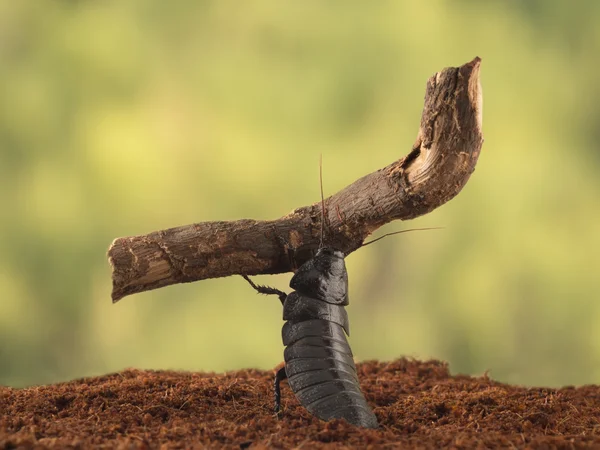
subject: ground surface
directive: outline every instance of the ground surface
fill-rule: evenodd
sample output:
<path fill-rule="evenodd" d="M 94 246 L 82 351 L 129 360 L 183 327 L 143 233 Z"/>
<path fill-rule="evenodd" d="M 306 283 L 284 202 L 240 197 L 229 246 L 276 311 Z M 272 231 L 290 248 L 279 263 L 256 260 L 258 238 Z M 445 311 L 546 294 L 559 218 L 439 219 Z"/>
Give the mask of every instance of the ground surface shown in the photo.
<path fill-rule="evenodd" d="M 449 376 L 447 365 L 434 361 L 425 362 L 399 360 L 391 363 L 369 362 L 357 365 L 362 387 L 381 424 L 378 430 L 358 429 L 342 421 L 322 422 L 310 416 L 297 402 L 285 381 L 282 385 L 283 417 L 278 419 L 272 415 L 272 373 L 253 370 L 214 374 L 129 370 L 119 373 L 55 385 L 22 389 L 0 388 L 0 449 L 27 448 L 183 448 L 196 447 L 265 448 L 317 448 L 326 446 L 358 448 L 399 446 L 403 448 L 483 448 L 495 446 L 525 448 L 600 448 L 600 386 L 556 389 L 530 389 L 508 386 L 483 377 Z"/>

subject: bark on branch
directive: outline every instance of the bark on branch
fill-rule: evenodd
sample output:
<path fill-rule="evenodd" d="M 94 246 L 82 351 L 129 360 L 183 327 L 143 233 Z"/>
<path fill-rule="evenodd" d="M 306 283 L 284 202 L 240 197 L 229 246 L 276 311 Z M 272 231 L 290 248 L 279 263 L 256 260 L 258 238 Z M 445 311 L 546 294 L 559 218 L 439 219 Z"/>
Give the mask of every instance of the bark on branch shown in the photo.
<path fill-rule="evenodd" d="M 426 214 L 456 196 L 467 182 L 476 165 L 483 141 L 482 130 L 482 93 L 479 79 L 480 59 L 476 59 L 458 68 L 446 68 L 432 76 L 427 83 L 423 113 L 417 139 L 408 155 L 377 171 L 363 177 L 325 200 L 325 213 L 327 244 L 348 254 L 361 247 L 365 238 L 379 227 L 395 219 L 407 220 Z M 158 231 L 146 235 L 116 238 L 107 252 L 112 269 L 113 287 L 112 298 L 114 303 L 127 295 L 174 284 L 239 274 L 273 274 L 291 271 L 310 258 L 319 244 L 321 216 L 320 201 L 312 205 L 299 208 L 276 220 L 268 221 L 242 220 L 227 222 L 204 222 Z"/>

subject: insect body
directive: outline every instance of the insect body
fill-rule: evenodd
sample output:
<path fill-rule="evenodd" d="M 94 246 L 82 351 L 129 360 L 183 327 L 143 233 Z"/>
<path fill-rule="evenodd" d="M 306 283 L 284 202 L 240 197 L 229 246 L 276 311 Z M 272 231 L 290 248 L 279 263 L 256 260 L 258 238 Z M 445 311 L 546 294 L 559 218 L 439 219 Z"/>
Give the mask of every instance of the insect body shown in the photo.
<path fill-rule="evenodd" d="M 300 267 L 291 280 L 290 287 L 295 290 L 288 295 L 274 288 L 255 285 L 249 278 L 243 276 L 258 292 L 266 294 L 277 294 L 283 305 L 283 318 L 286 322 L 282 330 L 283 343 L 286 347 L 284 352 L 285 366 L 277 372 L 275 379 L 275 412 L 280 410 L 280 381 L 287 378 L 290 386 L 299 401 L 311 413 L 326 422 L 337 417 L 357 426 L 372 428 L 378 427 L 377 419 L 367 403 L 361 390 L 351 350 L 346 337 L 349 333 L 349 323 L 345 307 L 348 303 L 348 279 L 343 252 L 327 247 L 321 247 L 315 256 Z"/>

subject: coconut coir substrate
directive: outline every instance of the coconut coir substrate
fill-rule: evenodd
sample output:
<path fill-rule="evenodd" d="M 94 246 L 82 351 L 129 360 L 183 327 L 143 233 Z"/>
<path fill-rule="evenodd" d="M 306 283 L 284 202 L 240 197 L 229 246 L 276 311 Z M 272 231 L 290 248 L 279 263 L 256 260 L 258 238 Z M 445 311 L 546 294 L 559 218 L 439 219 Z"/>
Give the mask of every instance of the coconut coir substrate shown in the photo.
<path fill-rule="evenodd" d="M 272 372 L 245 370 L 223 374 L 128 370 L 114 374 L 53 385 L 20 389 L 0 387 L 0 449 L 29 448 L 104 448 L 108 449 L 195 448 L 364 448 L 372 447 L 427 448 L 600 448 L 600 386 L 554 389 L 514 387 L 496 382 L 486 377 L 450 376 L 447 365 L 436 361 L 422 362 L 403 359 L 391 363 L 367 362 L 357 365 L 362 387 L 381 424 L 378 430 L 359 429 L 339 420 L 326 423 L 314 418 L 299 405 L 286 383 L 282 382 L 283 412 L 281 419 L 273 415 Z"/>

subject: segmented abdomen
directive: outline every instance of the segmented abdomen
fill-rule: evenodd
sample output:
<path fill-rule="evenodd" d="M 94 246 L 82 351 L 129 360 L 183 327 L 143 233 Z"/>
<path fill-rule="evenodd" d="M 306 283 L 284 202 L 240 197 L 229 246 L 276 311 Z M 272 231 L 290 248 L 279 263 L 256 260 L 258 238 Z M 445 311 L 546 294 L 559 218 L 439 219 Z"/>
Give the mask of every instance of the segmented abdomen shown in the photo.
<path fill-rule="evenodd" d="M 282 331 L 285 348 L 284 356 L 289 384 L 301 404 L 310 412 L 319 418 L 326 421 L 335 418 L 342 418 L 355 425 L 370 428 L 378 427 L 377 419 L 368 405 L 361 391 L 351 350 L 343 328 L 340 324 L 324 319 L 311 319 L 298 322 L 286 321 Z M 344 308 L 336 305 L 328 305 L 337 308 Z"/>

